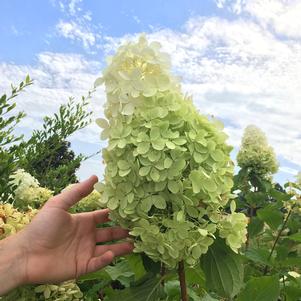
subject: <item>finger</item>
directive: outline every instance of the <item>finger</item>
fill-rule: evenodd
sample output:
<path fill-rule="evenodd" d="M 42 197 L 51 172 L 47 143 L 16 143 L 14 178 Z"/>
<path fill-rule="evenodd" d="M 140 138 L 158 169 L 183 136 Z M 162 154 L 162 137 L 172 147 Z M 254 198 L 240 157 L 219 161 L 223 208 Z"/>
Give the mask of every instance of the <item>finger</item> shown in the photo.
<path fill-rule="evenodd" d="M 128 231 L 123 229 L 119 227 L 108 227 L 110 228 L 105 228 L 97 229 L 96 232 L 96 242 L 106 242 L 114 240 L 119 240 L 125 238 L 129 236 Z"/>
<path fill-rule="evenodd" d="M 123 242 L 125 243 L 122 243 L 107 245 L 96 246 L 94 256 L 96 256 L 96 257 L 109 251 L 113 252 L 114 256 L 120 256 L 124 255 L 129 254 L 132 252 L 134 247 L 132 243 L 128 242 Z"/>
<path fill-rule="evenodd" d="M 93 212 L 91 212 L 93 215 L 95 222 L 96 225 L 99 224 L 105 223 L 109 221 L 110 221 L 109 216 L 109 211 L 110 213 L 109 209 L 104 209 L 102 210 L 97 210 Z"/>
<path fill-rule="evenodd" d="M 98 180 L 98 179 L 95 175 L 82 182 L 74 185 L 69 189 L 65 190 L 59 194 L 50 199 L 46 204 L 48 206 L 53 206 L 67 210 L 77 202 L 88 195 L 93 191 L 93 187 L 94 185 Z"/>
<path fill-rule="evenodd" d="M 104 267 L 112 262 L 114 258 L 114 254 L 112 251 L 108 251 L 106 252 L 100 256 L 95 257 L 91 258 L 87 266 L 87 273 L 95 272 L 100 269 Z"/>

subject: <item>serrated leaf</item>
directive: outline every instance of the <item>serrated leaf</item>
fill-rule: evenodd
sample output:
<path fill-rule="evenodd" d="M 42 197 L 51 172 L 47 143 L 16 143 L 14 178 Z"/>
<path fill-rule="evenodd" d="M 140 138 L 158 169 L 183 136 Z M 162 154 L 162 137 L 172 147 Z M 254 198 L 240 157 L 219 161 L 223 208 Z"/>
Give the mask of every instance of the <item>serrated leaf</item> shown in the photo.
<path fill-rule="evenodd" d="M 269 250 L 256 248 L 249 248 L 245 253 L 245 255 L 248 259 L 254 261 L 252 262 L 258 263 L 264 265 L 269 265 L 271 264 L 268 259 L 270 253 Z"/>
<path fill-rule="evenodd" d="M 227 246 L 223 240 L 217 239 L 211 247 L 210 245 L 208 252 L 202 256 L 201 261 L 206 280 L 207 289 L 208 288 L 216 292 L 223 297 L 232 298 L 237 295 L 241 288 L 243 284 L 244 273 L 243 270 L 243 265 L 240 257 L 236 254 Z"/>
<path fill-rule="evenodd" d="M 160 279 L 153 277 L 142 284 L 138 286 L 135 287 L 131 287 L 123 290 L 116 290 L 110 297 L 110 301 L 134 301 L 132 300 L 139 301 L 156 301 L 160 300 L 160 294 L 162 289 L 160 285 Z"/>
<path fill-rule="evenodd" d="M 297 233 L 287 236 L 287 238 L 296 242 L 300 242 L 301 244 L 301 233 Z"/>
<path fill-rule="evenodd" d="M 280 287 L 279 286 L 279 278 L 278 274 L 273 276 L 269 276 L 255 277 L 251 279 L 246 283 L 246 287 L 244 289 L 239 295 L 237 299 L 237 301 L 278 301 Z"/>
<path fill-rule="evenodd" d="M 277 229 L 281 224 L 283 220 L 283 213 L 277 209 L 277 208 L 272 205 L 269 205 L 264 208 L 258 210 L 257 213 L 258 218 L 267 223 L 273 230 L 277 230 Z"/>

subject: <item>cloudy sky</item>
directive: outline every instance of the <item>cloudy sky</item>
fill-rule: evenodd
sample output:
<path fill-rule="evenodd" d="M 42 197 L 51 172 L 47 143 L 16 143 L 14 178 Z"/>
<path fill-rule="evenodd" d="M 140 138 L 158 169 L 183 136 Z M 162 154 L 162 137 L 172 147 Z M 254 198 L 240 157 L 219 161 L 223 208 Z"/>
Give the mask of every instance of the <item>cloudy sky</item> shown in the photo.
<path fill-rule="evenodd" d="M 128 0 L 47 0 L 43 1 L 35 0 L 20 1 L 16 0 L 1 0 L 0 5 L 1 16 L 0 25 L 0 93 L 9 92 L 10 83 L 18 83 L 29 73 L 35 82 L 18 100 L 18 109 L 26 111 L 27 115 L 18 130 L 28 136 L 33 129 L 40 126 L 42 117 L 53 112 L 72 95 L 76 96 L 85 95 L 105 65 L 105 57 L 110 54 L 126 39 L 136 39 L 140 32 L 145 32 L 150 39 L 161 42 L 163 49 L 171 55 L 174 73 L 181 76 L 184 90 L 193 96 L 195 104 L 202 113 L 216 116 L 224 122 L 226 132 L 230 135 L 229 142 L 235 147 L 233 158 L 239 146 L 243 130 L 248 124 L 255 124 L 265 132 L 278 157 L 281 167 L 275 179 L 281 182 L 292 178 L 301 168 L 301 52 L 301 0 L 154 0 L 150 1 Z M 99 138 L 99 129 L 93 124 L 72 137 L 71 141 L 74 149 L 87 155 L 98 151 L 104 145 Z M 101 176 L 103 172 L 100 156 L 96 156 L 84 163 L 79 172 L 79 176 L 83 178 L 93 173 Z M 105 97 L 104 92 L 100 87 L 94 95 L 90 107 L 94 113 L 94 118 L 101 116 Z"/>

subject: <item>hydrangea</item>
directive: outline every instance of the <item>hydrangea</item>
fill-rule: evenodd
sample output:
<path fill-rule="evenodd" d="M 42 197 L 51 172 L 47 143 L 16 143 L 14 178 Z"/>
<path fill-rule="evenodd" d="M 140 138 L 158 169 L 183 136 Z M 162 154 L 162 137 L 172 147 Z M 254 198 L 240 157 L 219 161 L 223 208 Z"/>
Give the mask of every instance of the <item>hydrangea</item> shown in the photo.
<path fill-rule="evenodd" d="M 264 133 L 260 129 L 253 125 L 250 125 L 245 129 L 240 150 L 237 156 L 237 160 L 238 164 L 241 168 L 249 169 L 252 173 L 261 177 L 268 177 L 273 174 L 277 172 L 278 168 L 278 163 L 274 152 L 272 147 L 268 145 L 267 139 Z"/>
<path fill-rule="evenodd" d="M 15 173 L 12 174 L 10 178 L 11 183 L 16 186 L 14 191 L 15 197 L 14 203 L 17 208 L 24 209 L 26 210 L 29 206 L 36 208 L 38 208 L 48 200 L 53 194 L 53 192 L 46 188 L 40 187 L 39 181 L 22 169 L 18 169 Z"/>
<path fill-rule="evenodd" d="M 2 298 L 0 296 L 0 300 L 5 301 L 17 301 L 15 300 L 22 301 L 80 301 L 84 300 L 83 294 L 80 290 L 75 281 L 67 281 L 60 284 L 48 284 L 40 285 L 35 287 L 31 285 L 27 285 L 14 290 Z"/>
<path fill-rule="evenodd" d="M 14 208 L 12 204 L 8 204 L 0 203 L 0 240 L 12 234 L 14 234 L 20 230 L 31 221 L 38 211 L 38 210 L 29 208 L 26 212 L 21 212 L 15 208 Z"/>
<path fill-rule="evenodd" d="M 37 286 L 34 290 L 37 296 L 38 301 L 39 300 L 56 301 L 78 301 L 83 300 L 83 294 L 80 290 L 76 283 L 73 281 L 67 281 L 60 284 L 46 284 Z"/>
<path fill-rule="evenodd" d="M 90 194 L 82 199 L 75 205 L 69 210 L 72 212 L 87 212 L 97 210 L 101 205 L 100 198 L 101 200 L 101 195 L 97 190 L 93 190 Z M 69 189 L 75 184 L 72 184 L 65 188 L 65 189 Z"/>
<path fill-rule="evenodd" d="M 247 217 L 242 213 L 238 213 L 234 212 L 233 213 L 223 216 L 222 220 L 220 221 L 219 228 L 219 235 L 220 237 L 225 239 L 226 240 L 226 244 L 236 253 L 238 253 L 238 249 L 242 246 L 241 245 L 245 243 L 247 239 L 247 231 L 246 226 L 248 222 L 248 221 Z"/>
<path fill-rule="evenodd" d="M 195 265 L 213 242 L 217 228 L 223 228 L 225 215 L 222 208 L 227 204 L 232 186 L 233 164 L 229 155 L 232 148 L 226 142 L 227 136 L 222 130 L 221 124 L 215 120 L 211 120 L 197 111 L 190 98 L 183 95 L 177 78 L 171 75 L 169 57 L 160 51 L 160 44 L 156 42 L 148 43 L 143 35 L 137 43 L 129 43 L 119 48 L 115 56 L 111 58 L 102 78 L 96 81 L 96 85 L 104 82 L 108 99 L 105 105 L 105 119 L 98 119 L 97 122 L 103 129 L 101 137 L 108 140 L 108 145 L 103 151 L 103 158 L 106 165 L 104 183 L 94 186 L 102 195 L 102 206 L 111 209 L 111 218 L 126 228 L 131 230 L 130 234 L 135 238 L 135 252 L 144 252 L 154 260 L 163 262 L 170 267 L 174 267 L 179 261 L 184 260 L 190 265 Z M 228 218 L 228 222 L 237 223 L 237 218 Z M 235 241 L 234 249 L 238 246 Z"/>

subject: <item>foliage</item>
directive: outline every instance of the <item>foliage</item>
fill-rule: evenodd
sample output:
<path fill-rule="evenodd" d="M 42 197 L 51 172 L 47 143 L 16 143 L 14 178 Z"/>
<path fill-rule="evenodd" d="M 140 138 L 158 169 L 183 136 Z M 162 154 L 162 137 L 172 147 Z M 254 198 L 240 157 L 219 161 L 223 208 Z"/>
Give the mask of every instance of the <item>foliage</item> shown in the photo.
<path fill-rule="evenodd" d="M 229 154 L 232 148 L 226 144 L 226 137 L 219 124 L 198 113 L 191 100 L 181 93 L 179 81 L 170 73 L 169 57 L 160 51 L 160 44 L 155 42 L 149 44 L 142 35 L 137 43 L 129 43 L 119 48 L 103 75 L 96 83 L 105 82 L 107 100 L 105 107 L 105 115 L 107 119 L 99 119 L 98 124 L 103 128 L 102 139 L 109 138 L 109 146 L 103 150 L 103 157 L 106 164 L 104 185 L 98 185 L 97 189 L 102 192 L 102 204 L 110 208 L 113 220 L 131 230 L 130 234 L 135 237 L 135 252 L 143 252 L 156 261 L 161 261 L 169 267 L 175 267 L 179 261 L 184 260 L 191 266 L 196 265 L 201 255 L 206 253 L 213 242 L 218 228 L 228 243 L 235 251 L 243 242 L 243 236 L 247 221 L 243 214 L 236 215 L 232 213 L 228 216 L 222 209 L 228 202 L 230 190 L 233 184 L 232 180 L 233 164 L 230 159 Z M 230 233 L 228 224 L 233 225 Z"/>
<path fill-rule="evenodd" d="M 73 98 L 69 98 L 68 104 L 62 104 L 59 108 L 58 113 L 55 113 L 53 117 L 45 116 L 42 129 L 34 130 L 30 139 L 26 142 L 22 143 L 17 151 L 19 158 L 19 166 L 27 171 L 40 181 L 42 185 L 58 193 L 69 184 L 77 182 L 76 172 L 84 158 L 83 154 L 76 156 L 74 152 L 70 149 L 71 144 L 66 139 L 75 132 L 87 126 L 90 122 L 90 116 L 92 112 L 86 112 L 86 108 L 92 92 L 89 92 L 87 97 L 82 97 L 81 102 L 76 103 Z"/>
<path fill-rule="evenodd" d="M 8 200 L 12 196 L 13 188 L 11 184 L 8 180 L 9 175 L 16 169 L 16 159 L 14 155 L 9 148 L 12 144 L 19 142 L 22 138 L 22 136 L 15 136 L 13 132 L 15 128 L 18 124 L 25 116 L 24 112 L 19 112 L 15 115 L 11 114 L 16 107 L 16 102 L 14 102 L 14 98 L 28 86 L 32 84 L 32 81 L 28 75 L 18 86 L 11 86 L 11 96 L 4 94 L 0 97 L 0 200 L 4 199 Z"/>

